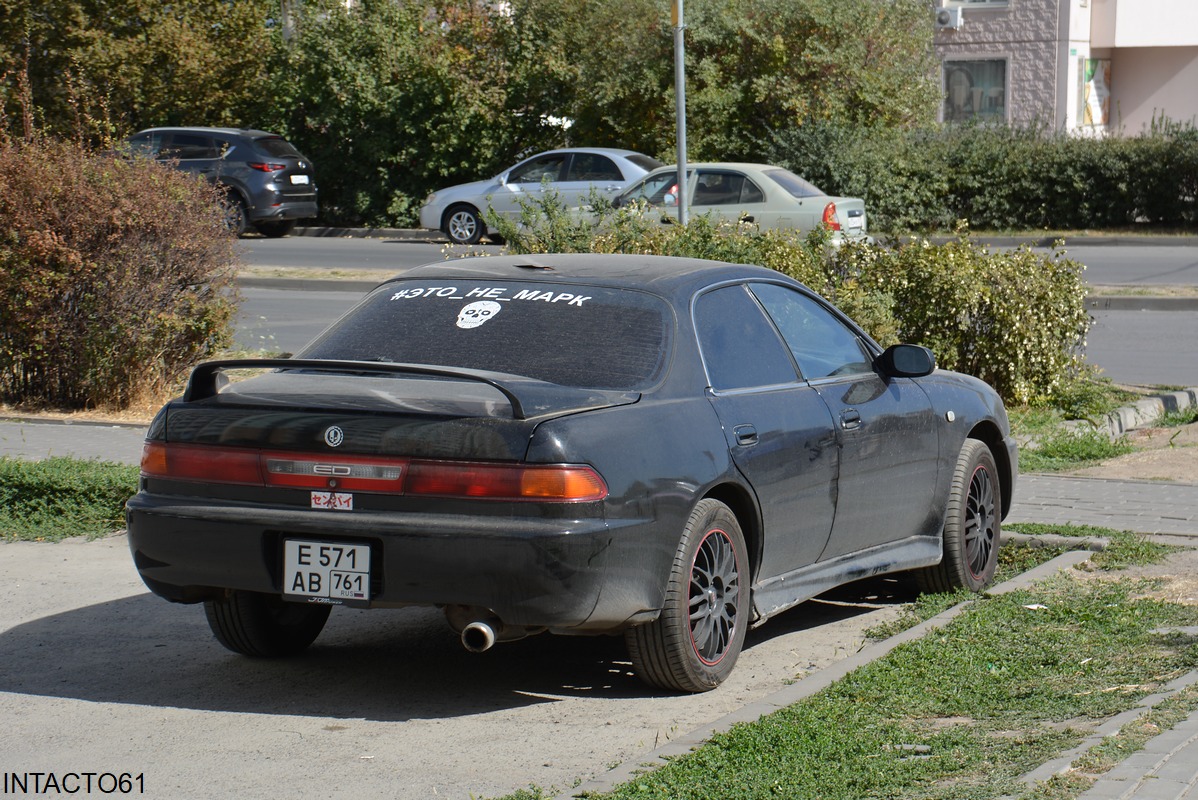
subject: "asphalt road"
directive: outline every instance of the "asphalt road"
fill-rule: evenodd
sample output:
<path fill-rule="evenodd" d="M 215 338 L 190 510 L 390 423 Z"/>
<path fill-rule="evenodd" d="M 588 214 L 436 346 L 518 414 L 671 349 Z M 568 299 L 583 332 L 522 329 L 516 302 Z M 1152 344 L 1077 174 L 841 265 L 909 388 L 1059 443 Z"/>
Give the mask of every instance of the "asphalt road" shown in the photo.
<path fill-rule="evenodd" d="M 1198 311 L 1096 310 L 1086 352 L 1087 359 L 1115 382 L 1139 385 L 1198 386 L 1198 349 L 1191 344 L 1198 340 Z M 276 240 L 244 239 L 247 266 L 304 267 L 316 269 L 377 270 L 381 279 L 418 265 L 462 254 L 465 248 L 448 248 L 438 243 L 385 239 L 291 237 Z M 360 299 L 362 293 L 244 288 L 244 302 L 237 322 L 236 341 L 239 347 L 252 351 L 294 353 Z M 1144 246 L 1076 246 L 1067 253 L 1087 265 L 1086 280 L 1093 285 L 1161 286 L 1198 286 L 1198 247 Z M 498 251 L 495 246 L 484 246 L 483 251 Z"/>
<path fill-rule="evenodd" d="M 381 270 L 386 273 L 392 270 L 398 271 L 445 258 L 449 254 L 483 253 L 498 254 L 502 247 L 487 244 L 471 247 L 451 246 L 447 243 L 405 238 L 371 237 L 332 237 L 290 236 L 278 239 L 246 238 L 241 240 L 245 266 L 252 268 L 301 268 L 311 270 Z"/>
<path fill-rule="evenodd" d="M 286 267 L 325 270 L 394 269 L 398 271 L 446 257 L 469 252 L 498 253 L 501 248 L 494 245 L 480 245 L 473 248 L 451 247 L 442 242 L 384 237 L 369 238 L 292 236 L 279 239 L 242 239 L 245 264 L 253 268 Z M 1087 265 L 1086 281 L 1094 285 L 1198 285 L 1198 247 L 1138 244 L 1097 246 L 1080 244 L 1065 248 L 1066 255 Z M 1036 248 L 1041 252 L 1048 252 L 1047 248 Z"/>

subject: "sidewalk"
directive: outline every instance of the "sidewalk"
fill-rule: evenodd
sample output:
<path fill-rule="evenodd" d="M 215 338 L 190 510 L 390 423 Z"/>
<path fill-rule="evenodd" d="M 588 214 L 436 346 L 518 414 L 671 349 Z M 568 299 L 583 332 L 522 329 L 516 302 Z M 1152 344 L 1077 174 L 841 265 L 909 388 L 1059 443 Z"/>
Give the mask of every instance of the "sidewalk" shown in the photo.
<path fill-rule="evenodd" d="M 1198 547 L 1198 482 L 1187 484 L 1033 475 L 1021 475 L 1017 490 L 1017 501 L 1006 521 L 1091 525 L 1141 532 L 1170 543 Z M 1079 800 L 1198 800 L 1198 711 L 1172 729 L 1161 734 L 1095 783 Z M 11 419 L 0 421 L 0 456 L 35 458 L 67 456 L 135 464 L 139 461 L 144 430 L 141 426 Z M 1029 784 L 1066 770 L 1077 756 L 1160 702 L 1198 679 L 1197 670 L 1173 682 L 1160 693 L 1142 701 L 1140 707 L 1107 722 L 1077 749 L 1025 776 Z M 798 683 L 807 691 L 879 656 L 872 648 Z M 754 718 L 773 709 L 758 704 L 731 714 L 729 724 Z M 697 745 L 719 728 L 697 731 L 672 743 L 675 749 L 692 741 Z M 635 758 L 629 769 L 674 753 L 665 751 Z M 578 787 L 593 790 L 611 789 L 607 780 Z M 606 775 L 609 781 L 623 774 L 619 768 Z"/>

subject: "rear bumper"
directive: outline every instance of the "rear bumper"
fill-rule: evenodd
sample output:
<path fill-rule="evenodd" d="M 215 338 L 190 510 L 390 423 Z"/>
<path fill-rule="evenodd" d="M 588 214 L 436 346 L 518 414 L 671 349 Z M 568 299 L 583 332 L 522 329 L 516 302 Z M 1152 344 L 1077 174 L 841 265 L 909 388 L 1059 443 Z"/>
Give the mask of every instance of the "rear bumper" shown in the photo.
<path fill-rule="evenodd" d="M 302 219 L 315 218 L 318 214 L 318 204 L 315 200 L 296 202 L 283 200 L 271 205 L 257 206 L 250 211 L 250 219 L 255 222 L 260 221 Z"/>
<path fill-rule="evenodd" d="M 148 589 L 173 602 L 198 602 L 218 596 L 227 588 L 281 595 L 283 542 L 286 537 L 367 543 L 372 546 L 371 607 L 463 605 L 489 609 L 506 625 L 597 632 L 653 618 L 660 607 L 663 579 L 644 552 L 648 542 L 642 522 L 612 528 L 601 518 L 574 519 L 383 512 L 334 512 L 211 501 L 140 492 L 127 505 L 128 539 L 134 562 Z"/>

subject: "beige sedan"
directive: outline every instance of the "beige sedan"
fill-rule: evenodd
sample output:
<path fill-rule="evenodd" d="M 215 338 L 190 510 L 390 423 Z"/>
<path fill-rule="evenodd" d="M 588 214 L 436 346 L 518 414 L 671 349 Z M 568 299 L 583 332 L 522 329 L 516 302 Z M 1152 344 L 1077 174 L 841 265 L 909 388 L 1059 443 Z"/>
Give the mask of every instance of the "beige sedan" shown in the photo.
<path fill-rule="evenodd" d="M 806 234 L 822 224 L 831 230 L 834 241 L 851 240 L 868 240 L 865 205 L 862 199 L 830 196 L 802 178 L 783 168 L 764 164 L 714 162 L 687 164 L 688 213 L 691 218 L 709 215 L 714 219 L 755 224 L 761 229 L 790 229 Z M 614 203 L 618 206 L 638 201 L 661 213 L 663 222 L 677 220 L 678 211 L 677 166 L 667 166 L 652 171 L 620 195 Z"/>

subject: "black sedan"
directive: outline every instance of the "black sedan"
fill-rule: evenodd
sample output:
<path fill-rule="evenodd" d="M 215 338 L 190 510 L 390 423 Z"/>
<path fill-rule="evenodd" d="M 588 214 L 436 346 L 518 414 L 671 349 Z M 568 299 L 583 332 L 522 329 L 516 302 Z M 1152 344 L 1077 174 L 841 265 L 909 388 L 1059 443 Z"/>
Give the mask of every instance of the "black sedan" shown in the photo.
<path fill-rule="evenodd" d="M 151 591 L 173 602 L 203 603 L 215 638 L 233 651 L 252 656 L 294 655 L 317 638 L 333 605 L 372 607 L 438 606 L 470 651 L 542 631 L 575 634 L 623 633 L 637 675 L 668 690 L 703 691 L 718 686 L 734 666 L 748 629 L 836 585 L 877 574 L 910 571 L 929 589 L 983 588 L 994 576 L 1001 522 L 1011 504 L 1018 460 L 1002 402 L 985 383 L 936 368 L 930 351 L 910 344 L 883 349 L 818 295 L 773 270 L 715 262 L 642 256 L 544 255 L 471 259 L 425 266 L 383 284 L 292 359 L 216 361 L 195 368 L 183 397 L 165 405 L 148 430 L 138 494 L 127 503 L 129 541 L 136 567 Z"/>

